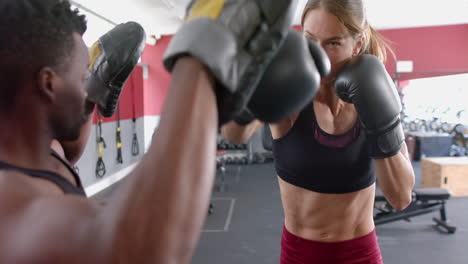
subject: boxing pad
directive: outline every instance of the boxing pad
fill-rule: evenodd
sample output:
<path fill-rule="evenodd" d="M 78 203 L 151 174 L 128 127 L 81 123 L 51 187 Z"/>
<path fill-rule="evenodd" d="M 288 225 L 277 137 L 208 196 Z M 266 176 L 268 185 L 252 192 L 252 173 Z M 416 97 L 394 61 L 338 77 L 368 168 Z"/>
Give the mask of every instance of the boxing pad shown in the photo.
<path fill-rule="evenodd" d="M 146 42 L 145 30 L 137 22 L 129 22 L 127 23 L 118 25 L 110 31 L 101 37 L 93 45 L 90 50 L 90 65 L 89 67 L 90 75 L 84 86 L 87 90 L 88 96 L 87 100 L 97 105 L 99 111 L 103 116 L 108 117 L 112 116 L 118 103 L 120 95 L 125 84 L 130 75 L 137 64 L 142 53 Z"/>
<path fill-rule="evenodd" d="M 298 0 L 253 0 L 249 1 L 243 0 L 197 0 L 190 3 L 187 14 L 186 22 L 172 39 L 164 57 L 164 64 L 167 70 L 172 71 L 176 61 L 182 56 L 193 56 L 206 66 L 216 80 L 216 93 L 220 124 L 223 124 L 231 120 L 240 113 L 250 99 L 261 78 L 267 67 L 282 45 L 292 24 Z"/>
<path fill-rule="evenodd" d="M 382 62 L 375 56 L 366 54 L 352 59 L 338 74 L 335 81 L 334 86 L 337 95 L 344 101 L 354 104 L 364 128 L 366 129 L 368 150 L 371 158 L 384 158 L 393 156 L 399 152 L 404 142 L 404 135 L 400 119 L 400 113 L 402 108 L 399 96 L 393 81 L 388 74 Z"/>

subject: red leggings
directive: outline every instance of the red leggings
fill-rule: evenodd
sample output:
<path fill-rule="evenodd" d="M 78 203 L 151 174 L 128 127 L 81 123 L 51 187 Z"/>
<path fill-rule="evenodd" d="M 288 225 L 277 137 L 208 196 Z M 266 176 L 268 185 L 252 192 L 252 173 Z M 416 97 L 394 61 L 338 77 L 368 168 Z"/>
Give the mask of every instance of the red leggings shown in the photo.
<path fill-rule="evenodd" d="M 382 258 L 375 230 L 368 234 L 348 241 L 332 242 L 320 242 L 304 239 L 292 234 L 284 227 L 281 244 L 281 253 L 280 264 L 367 264 L 383 264 Z"/>

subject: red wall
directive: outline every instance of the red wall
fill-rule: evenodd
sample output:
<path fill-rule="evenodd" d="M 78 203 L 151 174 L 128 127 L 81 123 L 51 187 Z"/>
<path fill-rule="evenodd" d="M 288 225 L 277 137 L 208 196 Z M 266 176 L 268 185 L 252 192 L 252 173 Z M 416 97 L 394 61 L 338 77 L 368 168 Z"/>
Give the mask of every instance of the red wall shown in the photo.
<path fill-rule="evenodd" d="M 398 61 L 406 61 L 411 60 L 414 64 L 414 71 L 411 73 L 401 73 L 398 80 L 406 80 L 455 74 L 468 73 L 468 24 L 463 24 L 459 25 L 438 26 L 383 30 L 378 31 L 391 42 L 392 47 Z M 387 70 L 393 78 L 396 68 L 396 64 L 392 56 L 388 56 L 388 60 L 386 64 Z M 301 26 L 293 26 L 297 30 L 301 31 Z"/>
<path fill-rule="evenodd" d="M 148 79 L 144 83 L 144 115 L 160 115 L 168 91 L 171 78 L 170 74 L 167 72 L 162 63 L 162 58 L 167 47 L 173 36 L 164 36 L 158 40 L 155 46 L 147 45 L 142 56 L 142 62 L 148 65 Z"/>
<path fill-rule="evenodd" d="M 468 73 L 468 23 L 461 25 L 457 25 L 415 28 L 403 29 L 384 30 L 380 31 L 386 38 L 393 42 L 392 46 L 396 54 L 397 60 L 412 60 L 414 63 L 414 72 L 410 73 L 402 73 L 399 79 L 404 80 L 464 73 Z M 387 68 L 392 77 L 395 71 L 395 62 L 393 58 L 389 57 Z"/>

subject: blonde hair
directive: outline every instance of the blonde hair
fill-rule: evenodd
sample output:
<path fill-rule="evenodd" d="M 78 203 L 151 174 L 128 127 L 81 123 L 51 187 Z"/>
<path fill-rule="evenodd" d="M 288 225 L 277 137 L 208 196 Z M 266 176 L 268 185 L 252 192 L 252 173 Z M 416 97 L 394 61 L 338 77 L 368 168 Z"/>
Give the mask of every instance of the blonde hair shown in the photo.
<path fill-rule="evenodd" d="M 385 62 L 387 58 L 387 51 L 389 51 L 395 59 L 395 55 L 390 46 L 388 41 L 367 22 L 365 11 L 362 0 L 308 0 L 302 15 L 301 25 L 304 27 L 304 23 L 307 13 L 311 10 L 321 8 L 337 17 L 344 25 L 353 36 L 354 38 L 363 37 L 364 42 L 358 55 L 365 54 L 371 54 L 376 56 L 383 62 Z"/>

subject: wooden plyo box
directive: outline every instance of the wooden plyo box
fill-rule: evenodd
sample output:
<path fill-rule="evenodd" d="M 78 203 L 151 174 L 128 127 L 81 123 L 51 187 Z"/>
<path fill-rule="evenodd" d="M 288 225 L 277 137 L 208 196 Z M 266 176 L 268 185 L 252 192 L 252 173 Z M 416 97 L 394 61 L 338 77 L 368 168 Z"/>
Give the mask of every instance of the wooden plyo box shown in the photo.
<path fill-rule="evenodd" d="M 422 171 L 422 186 L 425 188 L 445 188 L 449 190 L 453 197 L 468 196 L 468 157 L 433 157 L 422 159 L 421 167 Z"/>

